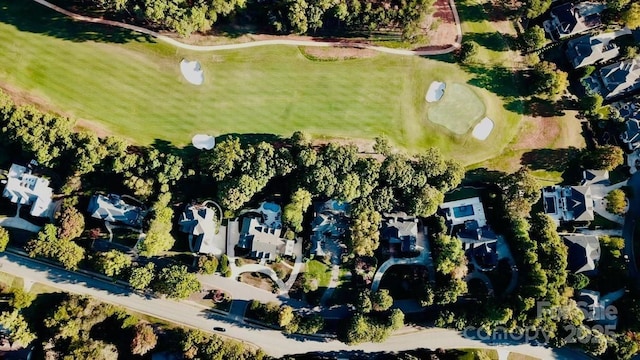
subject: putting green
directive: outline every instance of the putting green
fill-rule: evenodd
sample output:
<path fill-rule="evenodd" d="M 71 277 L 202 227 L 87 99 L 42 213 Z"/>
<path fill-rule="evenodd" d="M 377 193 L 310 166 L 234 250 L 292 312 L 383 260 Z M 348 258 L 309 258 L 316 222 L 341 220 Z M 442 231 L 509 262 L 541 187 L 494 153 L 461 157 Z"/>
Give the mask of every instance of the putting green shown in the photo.
<path fill-rule="evenodd" d="M 428 114 L 428 119 L 435 123 L 443 126 L 454 133 L 460 135 L 467 133 L 474 124 L 484 116 L 486 110 L 483 102 L 471 88 L 462 84 L 455 83 L 451 84 L 447 84 L 443 97 L 437 102 L 429 105 Z"/>

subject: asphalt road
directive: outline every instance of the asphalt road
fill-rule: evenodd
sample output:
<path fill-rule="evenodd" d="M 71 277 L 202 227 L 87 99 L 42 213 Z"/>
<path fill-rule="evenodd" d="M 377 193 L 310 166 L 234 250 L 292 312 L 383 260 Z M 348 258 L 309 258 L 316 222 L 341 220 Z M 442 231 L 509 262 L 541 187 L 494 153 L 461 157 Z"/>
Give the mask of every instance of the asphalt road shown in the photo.
<path fill-rule="evenodd" d="M 635 254 L 634 253 L 634 232 L 637 220 L 640 216 L 640 172 L 637 172 L 632 175 L 627 184 L 632 190 L 632 194 L 633 194 L 629 200 L 629 208 L 625 216 L 625 220 L 623 228 L 623 237 L 625 241 L 625 253 L 629 259 L 628 267 L 629 271 L 629 276 L 636 281 L 636 284 L 640 285 L 640 280 L 638 277 L 638 271 Z"/>
<path fill-rule="evenodd" d="M 297 336 L 287 336 L 278 331 L 253 328 L 245 325 L 229 322 L 218 316 L 205 312 L 203 307 L 190 303 L 142 296 L 115 284 L 49 266 L 30 259 L 4 252 L 0 258 L 1 271 L 72 293 L 86 295 L 142 313 L 209 332 L 216 326 L 225 327 L 227 330 L 224 335 L 261 347 L 264 351 L 273 356 L 282 356 L 288 354 L 314 352 L 343 352 L 358 351 L 363 352 L 395 351 L 419 348 L 466 348 L 471 347 L 484 348 L 491 347 L 489 343 L 467 338 L 457 331 L 435 328 L 422 330 L 409 328 L 402 330 L 402 334 L 393 336 L 388 341 L 378 344 L 367 343 L 356 346 L 350 346 L 334 340 L 322 340 L 310 339 Z M 585 355 L 567 350 L 560 351 L 527 345 L 502 346 L 501 349 L 522 353 L 544 359 L 589 359 Z"/>

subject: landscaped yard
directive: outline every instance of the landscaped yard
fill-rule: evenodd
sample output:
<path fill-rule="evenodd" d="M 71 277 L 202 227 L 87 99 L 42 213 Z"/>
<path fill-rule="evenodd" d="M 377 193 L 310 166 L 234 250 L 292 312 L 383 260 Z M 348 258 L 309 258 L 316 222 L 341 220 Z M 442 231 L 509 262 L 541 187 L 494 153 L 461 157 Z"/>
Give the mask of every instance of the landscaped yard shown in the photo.
<path fill-rule="evenodd" d="M 306 263 L 306 271 L 309 278 L 318 280 L 318 288 L 325 288 L 329 285 L 331 278 L 331 268 L 324 263 L 317 260 L 311 260 Z"/>
<path fill-rule="evenodd" d="M 239 277 L 239 281 L 261 289 L 266 291 L 273 292 L 277 285 L 266 275 L 261 273 L 253 272 L 248 272 L 246 273 L 242 273 Z"/>
<path fill-rule="evenodd" d="M 493 360 L 498 360 L 498 355 L 496 350 L 484 349 L 461 349 L 462 354 L 457 358 L 460 360 L 470 360 L 482 358 L 483 359 L 487 357 Z M 484 354 L 485 357 L 479 357 L 483 355 L 480 355 L 477 354 Z"/>
<path fill-rule="evenodd" d="M 193 134 L 268 133 L 288 135 L 297 130 L 304 130 L 317 136 L 371 138 L 384 133 L 395 143 L 410 150 L 418 150 L 434 145 L 469 165 L 497 155 L 517 132 L 520 115 L 506 110 L 501 98 L 480 87 L 472 87 L 486 107 L 486 114 L 497 123 L 491 136 L 484 142 L 473 139 L 470 134 L 458 136 L 427 120 L 427 106 L 424 97 L 429 84 L 435 80 L 451 83 L 469 83 L 473 77 L 454 64 L 422 58 L 379 54 L 375 57 L 332 62 L 311 61 L 302 55 L 297 47 L 265 47 L 210 53 L 196 53 L 180 50 L 123 30 L 73 22 L 35 3 L 0 0 L 0 82 L 22 101 L 34 102 L 81 119 L 80 125 L 97 131 L 102 134 L 114 133 L 123 135 L 141 143 L 152 143 L 157 139 L 166 140 L 178 145 L 188 144 Z M 181 76 L 178 64 L 182 58 L 201 61 L 206 83 L 199 87 L 188 84 Z M 463 146 L 475 151 L 459 151 Z"/>
<path fill-rule="evenodd" d="M 292 269 L 289 267 L 283 264 L 283 262 L 279 262 L 268 265 L 270 268 L 275 271 L 279 278 L 285 282 L 289 279 Z"/>

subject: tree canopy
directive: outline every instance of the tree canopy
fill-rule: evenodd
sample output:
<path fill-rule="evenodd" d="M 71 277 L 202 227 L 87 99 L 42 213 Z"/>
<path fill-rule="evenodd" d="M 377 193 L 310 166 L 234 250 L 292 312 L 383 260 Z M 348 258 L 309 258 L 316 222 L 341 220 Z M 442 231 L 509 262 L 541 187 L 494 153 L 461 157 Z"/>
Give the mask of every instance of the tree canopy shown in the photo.
<path fill-rule="evenodd" d="M 169 267 L 164 268 L 160 271 L 154 284 L 154 289 L 159 292 L 167 295 L 168 297 L 181 299 L 189 297 L 194 292 L 200 291 L 201 285 L 195 274 L 189 272 L 186 266 L 173 265 Z"/>

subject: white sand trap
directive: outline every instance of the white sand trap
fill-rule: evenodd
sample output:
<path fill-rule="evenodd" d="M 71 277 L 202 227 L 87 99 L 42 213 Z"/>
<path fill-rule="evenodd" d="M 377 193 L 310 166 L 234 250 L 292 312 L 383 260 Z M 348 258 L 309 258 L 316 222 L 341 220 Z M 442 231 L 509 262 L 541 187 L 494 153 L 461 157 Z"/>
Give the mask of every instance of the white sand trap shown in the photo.
<path fill-rule="evenodd" d="M 431 83 L 429 88 L 426 94 L 425 99 L 427 102 L 435 102 L 439 101 L 442 97 L 444 93 L 445 87 L 446 89 L 446 84 L 442 82 L 436 81 L 435 81 Z"/>
<path fill-rule="evenodd" d="M 193 135 L 192 142 L 193 146 L 201 150 L 210 150 L 214 148 L 215 144 L 215 137 L 204 134 L 198 134 L 194 136 Z"/>
<path fill-rule="evenodd" d="M 493 129 L 494 125 L 493 121 L 487 117 L 484 117 L 474 128 L 472 132 L 472 136 L 477 139 L 482 141 L 486 139 L 490 134 Z"/>
<path fill-rule="evenodd" d="M 199 62 L 197 61 L 188 61 L 183 59 L 180 64 L 180 68 L 183 75 L 188 82 L 195 85 L 202 85 L 204 81 L 203 71 Z"/>

